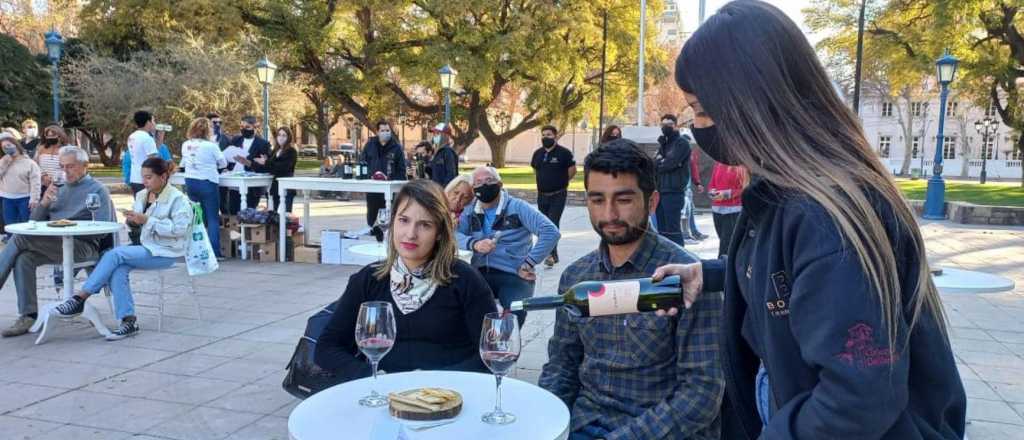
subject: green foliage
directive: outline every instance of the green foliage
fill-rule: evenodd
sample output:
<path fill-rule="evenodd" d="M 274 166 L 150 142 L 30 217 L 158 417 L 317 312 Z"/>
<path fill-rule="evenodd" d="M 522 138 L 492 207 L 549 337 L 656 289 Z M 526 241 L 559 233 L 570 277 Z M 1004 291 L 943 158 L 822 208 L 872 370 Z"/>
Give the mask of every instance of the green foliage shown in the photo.
<path fill-rule="evenodd" d="M 20 127 L 21 121 L 27 118 L 35 118 L 41 122 L 49 120 L 51 116 L 51 93 L 50 89 L 51 77 L 45 66 L 39 63 L 36 57 L 32 55 L 26 47 L 8 35 L 0 34 L 0 59 L 4 59 L 0 66 L 0 123 Z"/>

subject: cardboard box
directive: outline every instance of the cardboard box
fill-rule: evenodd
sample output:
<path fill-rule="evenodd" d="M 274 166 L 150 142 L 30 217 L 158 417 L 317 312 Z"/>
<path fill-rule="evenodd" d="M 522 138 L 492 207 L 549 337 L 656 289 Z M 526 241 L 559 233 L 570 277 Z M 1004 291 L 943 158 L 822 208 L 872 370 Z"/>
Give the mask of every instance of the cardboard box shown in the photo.
<path fill-rule="evenodd" d="M 250 249 L 252 250 L 251 259 L 257 262 L 264 263 L 268 263 L 277 262 L 278 249 L 276 243 L 263 243 L 265 244 L 251 245 Z"/>
<path fill-rule="evenodd" d="M 222 215 L 220 221 L 221 227 L 225 227 L 229 229 L 237 229 L 240 223 L 237 215 Z"/>
<path fill-rule="evenodd" d="M 267 225 L 243 225 L 241 226 L 246 242 L 253 244 L 261 244 L 271 242 L 277 242 L 276 237 L 270 238 L 269 229 Z"/>
<path fill-rule="evenodd" d="M 294 262 L 301 263 L 317 264 L 321 262 L 320 247 L 312 246 L 299 246 L 294 249 Z"/>
<path fill-rule="evenodd" d="M 234 258 L 238 256 L 237 249 L 238 242 L 231 240 L 230 235 L 231 230 L 224 228 L 220 228 L 219 232 L 220 244 L 220 254 L 227 258 Z"/>

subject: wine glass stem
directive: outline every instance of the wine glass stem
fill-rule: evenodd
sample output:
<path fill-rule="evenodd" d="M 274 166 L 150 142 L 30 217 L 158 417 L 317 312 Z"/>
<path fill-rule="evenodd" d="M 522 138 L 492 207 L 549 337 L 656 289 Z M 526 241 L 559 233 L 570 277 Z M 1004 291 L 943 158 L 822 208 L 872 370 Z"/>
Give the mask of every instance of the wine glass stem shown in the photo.
<path fill-rule="evenodd" d="M 501 408 L 501 389 L 502 375 L 495 375 L 496 381 L 496 404 L 494 412 L 498 414 L 502 414 L 503 412 Z"/>
<path fill-rule="evenodd" d="M 377 378 L 378 366 L 379 361 L 371 361 L 372 368 L 373 382 L 373 388 L 371 391 L 371 395 L 377 396 L 375 395 L 379 394 L 376 391 Z"/>

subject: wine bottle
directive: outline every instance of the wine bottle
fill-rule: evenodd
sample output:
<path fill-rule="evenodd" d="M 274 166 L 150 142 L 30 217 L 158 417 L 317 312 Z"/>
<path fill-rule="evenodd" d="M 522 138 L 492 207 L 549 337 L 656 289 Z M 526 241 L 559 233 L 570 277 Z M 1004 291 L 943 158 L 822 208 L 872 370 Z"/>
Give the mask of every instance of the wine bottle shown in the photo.
<path fill-rule="evenodd" d="M 664 310 L 674 307 L 680 307 L 682 303 L 682 284 L 679 276 L 671 276 L 654 283 L 650 278 L 622 280 L 592 281 L 583 281 L 572 286 L 559 296 L 534 297 L 510 303 L 510 311 L 530 311 L 556 308 L 563 306 L 569 308 L 570 312 L 582 316 L 600 316 Z"/>

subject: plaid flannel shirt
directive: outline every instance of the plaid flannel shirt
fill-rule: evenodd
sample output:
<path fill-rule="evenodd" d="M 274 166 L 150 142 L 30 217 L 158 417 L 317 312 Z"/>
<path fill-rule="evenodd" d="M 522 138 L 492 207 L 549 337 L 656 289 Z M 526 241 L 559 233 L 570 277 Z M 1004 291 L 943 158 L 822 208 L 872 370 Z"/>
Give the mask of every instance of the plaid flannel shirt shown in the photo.
<path fill-rule="evenodd" d="M 658 317 L 653 312 L 595 317 L 575 317 L 560 309 L 557 313 L 555 330 L 548 347 L 549 361 L 544 365 L 539 385 L 560 397 L 571 408 L 571 431 L 577 431 L 589 425 L 607 430 L 606 440 L 691 439 L 718 439 L 720 428 L 718 416 L 724 390 L 724 379 L 718 353 L 718 338 L 722 299 L 721 294 L 702 294 L 692 308 L 682 311 L 675 317 Z M 696 257 L 654 232 L 648 232 L 630 259 L 618 268 L 612 266 L 605 246 L 579 259 L 565 270 L 560 280 L 559 293 L 583 280 L 610 280 L 649 277 L 658 266 L 670 263 L 691 263 L 697 261 Z"/>

